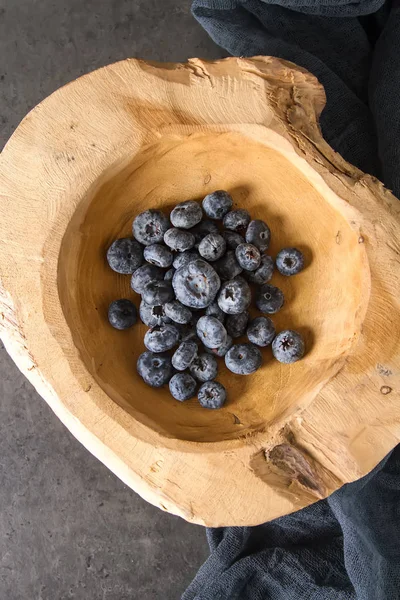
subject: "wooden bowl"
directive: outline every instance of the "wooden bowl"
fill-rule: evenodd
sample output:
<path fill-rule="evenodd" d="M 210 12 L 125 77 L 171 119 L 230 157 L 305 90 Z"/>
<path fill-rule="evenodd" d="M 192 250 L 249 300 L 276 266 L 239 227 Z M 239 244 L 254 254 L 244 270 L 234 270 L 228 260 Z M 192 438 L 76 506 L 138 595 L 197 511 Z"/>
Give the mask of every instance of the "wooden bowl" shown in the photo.
<path fill-rule="evenodd" d="M 194 59 L 185 64 L 156 64 L 130 59 L 91 73 L 55 92 L 25 118 L 1 155 L 0 176 L 2 199 L 0 277 L 2 339 L 12 358 L 72 433 L 119 477 L 150 502 L 183 518 L 210 526 L 257 524 L 306 506 L 370 471 L 400 440 L 399 363 L 399 202 L 376 180 L 348 164 L 323 141 L 317 122 L 325 101 L 323 89 L 312 75 L 294 65 L 267 56 L 249 59 L 230 58 L 209 63 Z M 135 372 L 136 357 L 143 351 L 144 325 L 127 332 L 114 331 L 106 322 L 107 305 L 116 298 L 132 296 L 128 277 L 116 275 L 106 266 L 105 251 L 114 238 L 130 234 L 132 218 L 147 207 L 169 209 L 180 200 L 197 199 L 221 187 L 230 191 L 236 204 L 269 223 L 273 232 L 272 255 L 283 246 L 296 245 L 305 252 L 307 267 L 297 278 L 275 277 L 273 281 L 285 291 L 287 305 L 274 319 L 278 329 L 290 327 L 303 331 L 307 346 L 307 357 L 292 366 L 280 365 L 264 350 L 264 366 L 252 377 L 238 377 L 222 368 L 220 380 L 227 386 L 229 399 L 222 411 L 204 411 L 195 400 L 180 404 L 165 390 L 147 388 Z"/>

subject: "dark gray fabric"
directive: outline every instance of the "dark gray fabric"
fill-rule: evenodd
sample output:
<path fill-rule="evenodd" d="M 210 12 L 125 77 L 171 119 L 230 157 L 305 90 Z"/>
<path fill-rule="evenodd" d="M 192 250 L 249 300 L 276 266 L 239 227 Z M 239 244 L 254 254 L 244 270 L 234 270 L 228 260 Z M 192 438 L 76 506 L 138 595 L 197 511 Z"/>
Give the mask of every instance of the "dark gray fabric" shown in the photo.
<path fill-rule="evenodd" d="M 396 195 L 400 196 L 400 153 L 398 141 L 400 132 L 400 103 L 398 99 L 400 87 L 400 3 L 384 3 L 379 0 L 380 10 L 372 15 L 357 17 L 325 17 L 297 12 L 276 4 L 259 0 L 194 0 L 192 12 L 214 40 L 233 55 L 246 56 L 261 54 L 277 56 L 296 63 L 314 73 L 324 86 L 327 96 L 327 105 L 321 116 L 321 127 L 326 140 L 350 162 L 367 172 L 380 178 Z M 331 5 L 337 8 L 339 3 L 331 1 Z M 349 4 L 354 7 L 364 3 Z M 306 2 L 299 2 L 303 8 Z M 291 0 L 293 7 L 296 0 Z"/>
<path fill-rule="evenodd" d="M 322 114 L 321 127 L 327 141 L 348 160 L 365 171 L 383 178 L 387 186 L 400 196 L 400 100 L 400 3 L 325 1 L 309 0 L 274 3 L 257 0 L 195 0 L 192 12 L 215 41 L 234 55 L 275 55 L 297 63 L 314 73 L 324 85 L 327 93 L 327 106 Z M 359 481 L 345 486 L 327 499 L 296 513 L 257 527 L 208 529 L 207 534 L 211 554 L 184 595 L 182 600 L 400 600 L 400 445 L 376 469 Z M 374 15 L 367 14 L 378 9 Z"/>

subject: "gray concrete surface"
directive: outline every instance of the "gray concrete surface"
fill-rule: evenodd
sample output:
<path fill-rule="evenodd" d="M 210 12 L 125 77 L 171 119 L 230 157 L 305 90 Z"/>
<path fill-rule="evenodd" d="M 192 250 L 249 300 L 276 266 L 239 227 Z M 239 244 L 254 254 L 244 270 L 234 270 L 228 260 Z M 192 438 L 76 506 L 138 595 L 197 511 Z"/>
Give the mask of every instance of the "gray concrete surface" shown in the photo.
<path fill-rule="evenodd" d="M 0 350 L 0 600 L 177 600 L 208 553 L 203 529 L 166 514 L 149 505 L 130 490 L 84 449 L 68 432 L 17 369 L 1 345 Z M 223 55 L 190 16 L 188 0 L 0 0 L 0 117 L 2 146 L 26 113 L 42 99 L 60 86 L 89 71 L 129 56 L 160 60 L 183 60 L 191 56 L 215 58 Z"/>

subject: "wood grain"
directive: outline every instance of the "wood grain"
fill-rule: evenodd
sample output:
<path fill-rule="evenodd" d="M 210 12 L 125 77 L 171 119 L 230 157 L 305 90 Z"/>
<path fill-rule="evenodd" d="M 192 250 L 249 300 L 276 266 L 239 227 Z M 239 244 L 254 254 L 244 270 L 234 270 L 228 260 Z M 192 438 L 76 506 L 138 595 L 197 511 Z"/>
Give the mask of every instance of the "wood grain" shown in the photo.
<path fill-rule="evenodd" d="M 323 141 L 317 122 L 326 98 L 316 78 L 296 66 L 267 56 L 249 59 L 231 58 L 210 63 L 194 59 L 185 64 L 154 64 L 130 59 L 92 73 L 55 92 L 25 118 L 2 153 L 0 164 L 1 221 L 0 270 L 1 337 L 15 362 L 74 435 L 125 482 L 152 503 L 189 520 L 211 526 L 257 524 L 305 506 L 368 472 L 400 440 L 399 367 L 399 203 L 379 182 L 348 164 Z M 205 411 L 193 400 L 181 405 L 173 401 L 166 390 L 156 392 L 146 387 L 135 373 L 135 360 L 143 348 L 143 325 L 123 334 L 107 326 L 106 309 L 112 299 L 131 295 L 128 278 L 114 274 L 105 266 L 105 250 L 113 239 L 129 233 L 132 218 L 144 208 L 159 206 L 168 211 L 177 201 L 196 198 L 221 188 L 230 190 L 236 203 L 270 224 L 273 233 L 272 254 L 284 245 L 297 245 L 305 252 L 307 267 L 297 278 L 272 280 L 284 290 L 288 304 L 274 319 L 278 328 L 293 327 L 304 332 L 308 351 L 305 359 L 291 366 L 277 364 L 266 349 L 263 368 L 253 376 L 245 379 L 222 370 L 220 379 L 228 388 L 229 399 L 222 411 Z"/>

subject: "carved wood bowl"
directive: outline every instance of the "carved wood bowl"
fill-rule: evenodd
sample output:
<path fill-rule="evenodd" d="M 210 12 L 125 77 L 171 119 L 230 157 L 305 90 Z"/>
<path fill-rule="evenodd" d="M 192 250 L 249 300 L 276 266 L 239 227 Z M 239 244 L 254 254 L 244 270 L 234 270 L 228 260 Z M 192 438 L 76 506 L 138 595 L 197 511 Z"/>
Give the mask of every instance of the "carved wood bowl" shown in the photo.
<path fill-rule="evenodd" d="M 366 474 L 400 440 L 399 365 L 399 202 L 377 181 L 348 164 L 323 141 L 317 122 L 325 101 L 323 89 L 312 75 L 294 65 L 267 56 L 249 59 L 230 58 L 210 63 L 194 59 L 185 64 L 155 64 L 129 59 L 84 76 L 47 98 L 24 119 L 1 155 L 0 176 L 2 200 L 0 275 L 2 338 L 12 358 L 73 434 L 117 475 L 151 503 L 194 522 L 213 526 L 258 524 L 300 508 L 328 495 L 344 483 Z M 201 198 L 216 189 L 229 189 L 237 206 L 247 208 L 253 217 L 266 220 L 272 229 L 272 256 L 283 246 L 297 246 L 305 252 L 306 269 L 294 279 L 275 275 L 273 282 L 284 290 L 287 305 L 274 318 L 277 329 L 293 328 L 303 332 L 308 352 L 303 360 L 293 365 L 280 365 L 266 348 L 263 367 L 251 377 L 239 377 L 225 370 L 222 360 L 219 380 L 228 388 L 228 402 L 219 412 L 202 409 L 195 399 L 181 404 L 172 399 L 167 389 L 155 390 L 146 386 L 136 373 L 135 362 L 143 349 L 144 325 L 119 333 L 107 324 L 107 307 L 113 299 L 132 296 L 129 277 L 117 275 L 106 264 L 105 251 L 115 238 L 130 235 L 133 216 L 152 206 L 169 211 L 176 202 Z"/>

